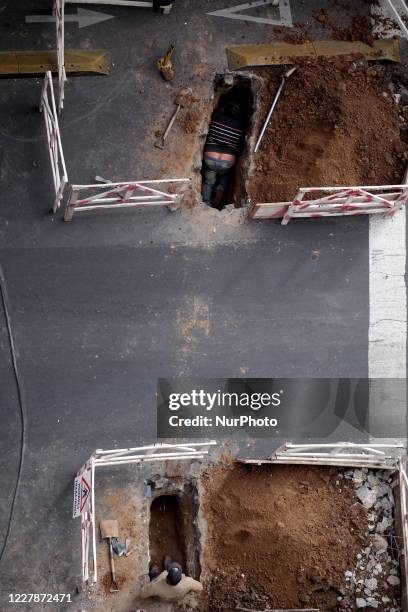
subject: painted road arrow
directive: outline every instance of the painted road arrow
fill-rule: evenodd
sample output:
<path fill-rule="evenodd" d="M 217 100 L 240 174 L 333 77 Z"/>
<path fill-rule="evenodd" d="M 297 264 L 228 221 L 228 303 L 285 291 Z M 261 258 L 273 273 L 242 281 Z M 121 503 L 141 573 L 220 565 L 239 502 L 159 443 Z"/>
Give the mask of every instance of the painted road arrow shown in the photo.
<path fill-rule="evenodd" d="M 246 21 L 250 21 L 258 23 L 274 25 L 283 25 L 287 27 L 293 27 L 289 0 L 251 0 L 253 1 L 208 13 L 208 15 Z M 243 14 L 241 11 L 268 6 L 266 5 L 279 7 L 280 17 L 279 19 L 266 18 Z"/>
<path fill-rule="evenodd" d="M 77 10 L 77 14 L 65 14 L 64 22 L 77 22 L 80 29 L 88 26 L 95 25 L 104 21 L 114 18 L 114 16 L 86 9 L 78 8 Z M 51 15 L 28 15 L 24 18 L 26 23 L 55 23 L 55 16 Z"/>

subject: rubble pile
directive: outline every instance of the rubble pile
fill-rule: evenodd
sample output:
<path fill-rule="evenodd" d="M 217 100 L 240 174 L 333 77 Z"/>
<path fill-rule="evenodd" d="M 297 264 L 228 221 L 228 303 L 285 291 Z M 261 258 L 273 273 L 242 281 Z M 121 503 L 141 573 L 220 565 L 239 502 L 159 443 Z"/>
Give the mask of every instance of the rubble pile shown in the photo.
<path fill-rule="evenodd" d="M 344 479 L 351 481 L 354 485 L 357 498 L 367 511 L 369 545 L 364 547 L 357 555 L 355 567 L 345 572 L 345 588 L 344 595 L 338 597 L 339 608 L 347 610 L 363 609 L 370 610 L 376 609 L 386 612 L 400 612 L 400 586 L 398 548 L 394 525 L 394 509 L 395 505 L 392 486 L 392 477 L 389 471 L 373 470 L 364 468 L 349 470 L 338 474 L 337 487 L 344 487 Z"/>

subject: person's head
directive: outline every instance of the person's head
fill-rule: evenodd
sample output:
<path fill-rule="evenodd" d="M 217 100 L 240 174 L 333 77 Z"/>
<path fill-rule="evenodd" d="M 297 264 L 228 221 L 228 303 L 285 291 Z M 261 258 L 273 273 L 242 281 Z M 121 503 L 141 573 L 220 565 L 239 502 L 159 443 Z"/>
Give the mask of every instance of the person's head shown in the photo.
<path fill-rule="evenodd" d="M 235 102 L 228 102 L 225 107 L 224 111 L 227 116 L 238 119 L 240 116 L 240 105 Z"/>
<path fill-rule="evenodd" d="M 182 571 L 181 567 L 177 564 L 171 564 L 168 570 L 167 581 L 169 585 L 175 586 L 181 581 L 182 575 Z"/>

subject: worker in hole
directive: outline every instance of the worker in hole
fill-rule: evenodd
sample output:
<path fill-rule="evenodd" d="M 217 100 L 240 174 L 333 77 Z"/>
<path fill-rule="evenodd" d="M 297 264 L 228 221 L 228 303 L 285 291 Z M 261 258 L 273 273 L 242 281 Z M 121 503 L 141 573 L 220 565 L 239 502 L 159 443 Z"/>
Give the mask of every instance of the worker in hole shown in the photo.
<path fill-rule="evenodd" d="M 158 565 L 154 564 L 150 566 L 149 574 L 150 582 L 141 588 L 140 596 L 143 600 L 152 597 L 156 597 L 164 601 L 178 601 L 184 598 L 190 592 L 201 592 L 203 588 L 200 582 L 183 574 L 182 567 L 179 563 L 175 562 L 167 555 L 164 559 L 164 571 L 160 572 Z"/>
<path fill-rule="evenodd" d="M 230 101 L 225 106 L 215 110 L 211 118 L 209 129 L 204 149 L 203 162 L 203 183 L 202 194 L 204 202 L 210 206 L 220 209 L 222 200 L 227 187 L 231 172 L 242 150 L 245 133 L 242 123 L 240 106 L 236 102 Z"/>

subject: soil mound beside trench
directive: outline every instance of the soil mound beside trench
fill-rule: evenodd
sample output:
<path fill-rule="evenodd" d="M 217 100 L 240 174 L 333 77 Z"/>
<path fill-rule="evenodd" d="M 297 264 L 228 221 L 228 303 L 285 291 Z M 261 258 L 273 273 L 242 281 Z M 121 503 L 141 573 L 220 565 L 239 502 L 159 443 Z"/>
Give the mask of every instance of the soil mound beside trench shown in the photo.
<path fill-rule="evenodd" d="M 297 71 L 288 78 L 260 148 L 253 160 L 248 192 L 253 203 L 289 201 L 294 198 L 299 187 L 307 187 L 397 184 L 402 180 L 407 157 L 408 146 L 401 139 L 398 106 L 385 78 L 383 66 L 354 65 L 351 61 L 335 59 L 319 58 L 318 60 L 299 60 Z M 258 70 L 265 82 L 260 94 L 260 105 L 259 130 L 266 116 L 270 105 L 279 85 L 282 69 L 266 68 Z"/>
<path fill-rule="evenodd" d="M 357 501 L 353 488 L 346 482 L 339 488 L 336 483 L 337 470 L 306 466 L 241 466 L 228 469 L 209 470 L 203 477 L 204 499 L 204 512 L 208 528 L 208 538 L 205 549 L 205 564 L 209 571 L 205 586 L 207 611 L 234 610 L 237 605 L 255 609 L 272 608 L 319 607 L 323 610 L 338 610 L 337 598 L 344 588 L 344 572 L 354 567 L 357 553 L 366 543 L 367 522 L 366 511 Z"/>

